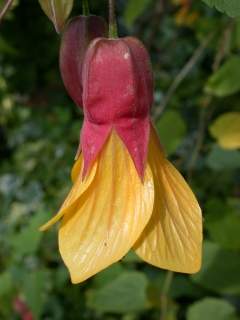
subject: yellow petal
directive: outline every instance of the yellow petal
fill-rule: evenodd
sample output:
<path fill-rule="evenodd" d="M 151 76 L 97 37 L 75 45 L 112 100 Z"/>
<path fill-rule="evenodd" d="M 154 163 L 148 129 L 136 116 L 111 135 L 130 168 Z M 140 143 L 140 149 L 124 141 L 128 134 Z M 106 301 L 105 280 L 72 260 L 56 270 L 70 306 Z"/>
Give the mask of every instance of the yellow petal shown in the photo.
<path fill-rule="evenodd" d="M 201 265 L 202 235 L 202 221 L 201 210 L 194 195 L 184 179 L 176 169 L 164 156 L 161 150 L 157 135 L 152 129 L 150 140 L 149 153 L 149 162 L 154 178 L 155 196 L 153 214 L 148 224 L 134 248 L 139 256 L 144 260 L 151 264 L 161 268 L 184 273 L 194 273 L 198 271 Z"/>
<path fill-rule="evenodd" d="M 81 154 L 80 156 L 77 161 L 76 161 L 72 170 L 71 177 L 72 175 L 72 180 L 74 184 L 70 192 L 64 202 L 59 211 L 55 216 L 42 226 L 40 227 L 40 231 L 44 231 L 48 229 L 62 218 L 66 212 L 72 211 L 74 212 L 78 201 L 79 201 L 81 197 L 88 188 L 92 182 L 95 176 L 97 168 L 97 163 L 94 164 L 91 169 L 87 176 L 82 180 L 83 163 L 83 159 Z"/>
<path fill-rule="evenodd" d="M 145 177 L 143 183 L 139 177 L 129 154 L 122 142 L 115 132 L 113 132 L 106 143 L 97 160 L 98 163 L 97 170 L 94 180 L 75 208 L 75 210 L 65 214 L 59 232 L 59 246 L 62 257 L 70 272 L 73 283 L 78 283 L 83 281 L 122 258 L 134 244 L 140 235 L 150 218 L 153 206 L 154 196 L 153 180 L 151 170 L 147 166 Z"/>
<path fill-rule="evenodd" d="M 77 158 L 71 171 L 71 178 L 73 183 L 75 183 L 76 180 L 81 173 L 82 175 L 83 167 L 83 157 L 81 153 L 78 158 Z"/>
<path fill-rule="evenodd" d="M 223 148 L 228 149 L 236 149 L 240 148 L 240 112 L 230 112 L 222 115 L 211 125 L 210 130 L 211 135 L 218 140 L 219 145 Z"/>

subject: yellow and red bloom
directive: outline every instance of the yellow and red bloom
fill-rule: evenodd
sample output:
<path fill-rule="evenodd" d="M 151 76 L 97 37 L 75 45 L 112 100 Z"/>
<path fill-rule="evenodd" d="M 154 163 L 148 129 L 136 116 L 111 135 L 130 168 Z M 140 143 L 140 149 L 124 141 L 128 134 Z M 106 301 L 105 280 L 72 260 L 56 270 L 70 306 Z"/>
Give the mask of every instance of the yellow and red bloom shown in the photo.
<path fill-rule="evenodd" d="M 45 230 L 62 218 L 59 234 L 59 249 L 63 259 L 70 272 L 72 283 L 82 282 L 125 256 L 130 249 L 134 249 L 138 256 L 154 266 L 179 272 L 194 273 L 199 270 L 201 263 L 202 231 L 202 221 L 201 210 L 195 197 L 184 179 L 173 165 L 166 159 L 149 115 L 153 99 L 153 81 L 150 61 L 146 49 L 137 39 L 129 37 L 121 39 L 112 39 L 98 38 L 91 43 L 85 56 L 82 79 L 84 120 L 80 144 L 81 150 L 72 171 L 73 187 L 57 215 L 40 229 Z"/>

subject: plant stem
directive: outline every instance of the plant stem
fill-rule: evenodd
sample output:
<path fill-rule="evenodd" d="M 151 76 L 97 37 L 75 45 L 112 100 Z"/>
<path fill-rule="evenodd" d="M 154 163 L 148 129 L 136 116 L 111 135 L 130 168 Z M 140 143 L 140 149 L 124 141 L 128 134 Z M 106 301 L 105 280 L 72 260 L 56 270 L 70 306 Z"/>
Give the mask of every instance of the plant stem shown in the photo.
<path fill-rule="evenodd" d="M 117 22 L 116 17 L 116 11 L 115 13 L 116 5 L 116 0 L 109 0 L 109 38 L 118 38 Z"/>
<path fill-rule="evenodd" d="M 89 2 L 88 0 L 82 0 L 82 9 L 83 15 L 87 16 L 90 15 Z"/>
<path fill-rule="evenodd" d="M 191 182 L 194 170 L 202 148 L 206 134 L 207 128 L 211 118 L 214 111 L 214 105 L 212 105 L 213 96 L 208 94 L 206 97 L 205 101 L 201 108 L 199 115 L 198 127 L 196 140 L 195 142 L 195 146 L 191 154 L 192 155 L 189 161 L 187 173 L 187 177 L 189 182 Z M 234 25 L 234 22 L 230 19 L 229 22 L 222 33 L 222 37 L 220 41 L 219 46 L 216 51 L 216 53 L 212 67 L 212 72 L 216 72 L 219 68 L 223 59 L 229 54 L 229 43 L 231 42 L 231 38 Z"/>
<path fill-rule="evenodd" d="M 161 104 L 158 108 L 157 107 L 155 112 L 154 117 L 156 120 L 160 117 L 162 113 L 165 109 L 172 97 L 175 93 L 179 86 L 186 77 L 197 63 L 198 63 L 204 52 L 207 47 L 215 34 L 215 32 L 209 34 L 206 38 L 195 51 L 188 61 L 187 62 L 180 71 L 178 75 L 175 78 L 172 84 L 166 94 Z"/>
<path fill-rule="evenodd" d="M 4 4 L 2 9 L 0 11 L 0 23 L 1 21 L 10 8 L 12 4 L 13 0 L 6 0 Z"/>
<path fill-rule="evenodd" d="M 172 271 L 168 271 L 165 278 L 162 291 L 161 298 L 161 315 L 160 320 L 165 320 L 167 319 L 168 309 L 168 295 L 172 282 L 174 273 Z"/>

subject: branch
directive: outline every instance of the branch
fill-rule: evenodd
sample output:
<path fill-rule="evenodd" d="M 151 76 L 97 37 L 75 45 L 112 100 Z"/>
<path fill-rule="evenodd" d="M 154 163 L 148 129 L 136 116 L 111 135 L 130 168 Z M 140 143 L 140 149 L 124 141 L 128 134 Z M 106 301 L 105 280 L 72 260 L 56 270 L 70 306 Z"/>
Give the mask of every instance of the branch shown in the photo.
<path fill-rule="evenodd" d="M 155 110 L 154 118 L 156 119 L 159 117 L 166 107 L 177 89 L 182 82 L 197 63 L 201 57 L 203 53 L 212 39 L 214 33 L 211 33 L 200 45 L 195 51 L 194 53 L 189 60 L 180 71 L 179 73 L 174 80 L 172 84 L 167 92 L 165 97 L 163 100 L 162 104 L 157 108 Z"/>
<path fill-rule="evenodd" d="M 217 71 L 223 59 L 231 49 L 230 47 L 231 45 L 231 38 L 235 24 L 235 20 L 230 20 L 229 24 L 228 24 L 223 33 L 223 36 L 221 37 L 217 52 L 217 53 L 214 60 L 212 68 L 213 72 Z"/>
<path fill-rule="evenodd" d="M 6 0 L 4 5 L 3 6 L 3 7 L 0 12 L 0 22 L 1 22 L 5 15 L 7 13 L 11 6 L 13 2 L 13 0 Z"/>
<path fill-rule="evenodd" d="M 207 126 L 211 118 L 214 111 L 214 106 L 210 107 L 213 99 L 213 95 L 207 95 L 205 102 L 201 109 L 199 116 L 198 127 L 198 132 L 195 143 L 195 146 L 193 150 L 192 155 L 189 161 L 187 173 L 187 177 L 189 181 L 191 181 L 195 165 L 198 159 L 204 140 L 206 134 Z M 232 21 L 226 26 L 226 27 L 220 40 L 219 46 L 215 55 L 212 67 L 212 71 L 215 72 L 218 70 L 222 61 L 226 55 L 228 50 L 227 50 L 229 45 L 232 33 L 232 29 L 234 25 Z"/>

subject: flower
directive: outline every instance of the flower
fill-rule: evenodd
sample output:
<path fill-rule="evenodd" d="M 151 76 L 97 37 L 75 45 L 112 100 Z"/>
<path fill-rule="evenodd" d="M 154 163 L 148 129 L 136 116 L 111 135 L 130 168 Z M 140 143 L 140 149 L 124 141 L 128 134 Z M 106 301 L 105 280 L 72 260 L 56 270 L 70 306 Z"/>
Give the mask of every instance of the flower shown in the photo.
<path fill-rule="evenodd" d="M 45 230 L 62 218 L 59 234 L 59 248 L 63 259 L 70 272 L 72 283 L 82 282 L 113 263 L 119 261 L 131 248 L 145 261 L 157 267 L 185 273 L 196 273 L 201 266 L 202 223 L 201 210 L 195 197 L 184 179 L 173 165 L 167 160 L 150 119 L 149 113 L 153 98 L 153 82 L 150 61 L 146 49 L 137 39 L 129 37 L 121 39 L 112 39 L 98 38 L 91 43 L 85 57 L 83 72 L 83 86 L 84 122 L 81 134 L 81 150 L 72 171 L 73 186 L 58 214 L 40 229 Z"/>
<path fill-rule="evenodd" d="M 59 57 L 59 62 L 60 70 L 63 82 L 67 91 L 77 106 L 82 106 L 82 86 L 81 75 L 83 64 L 84 57 L 88 46 L 90 42 L 94 39 L 98 37 L 104 37 L 107 33 L 107 25 L 103 18 L 99 16 L 92 15 L 88 16 L 81 15 L 73 18 L 68 22 L 64 30 L 61 40 L 60 52 Z"/>

